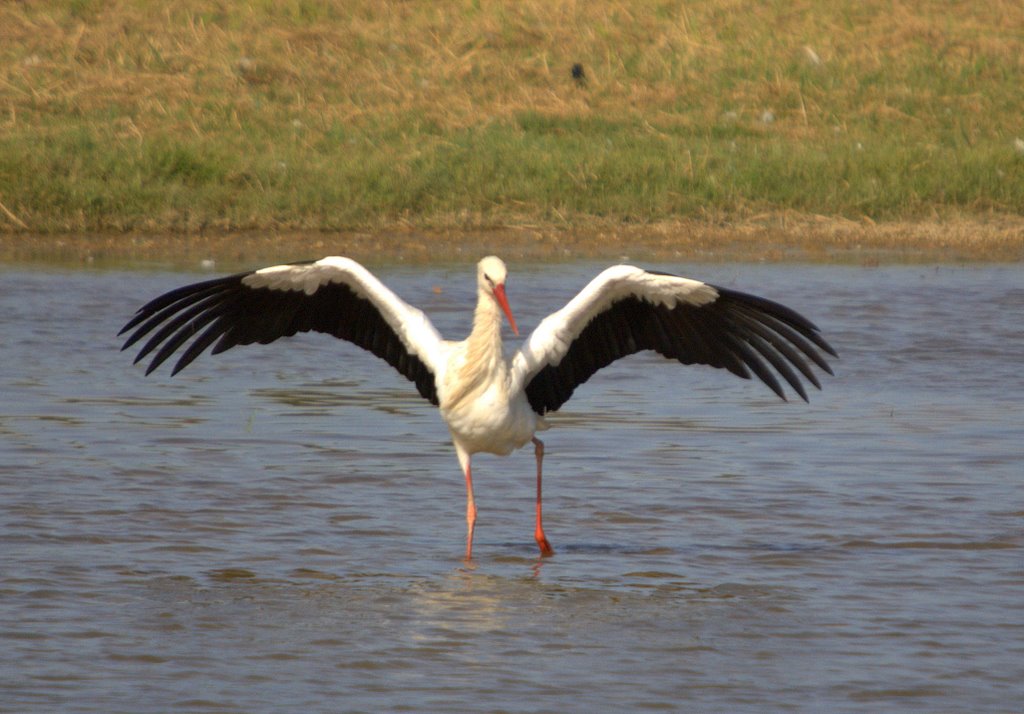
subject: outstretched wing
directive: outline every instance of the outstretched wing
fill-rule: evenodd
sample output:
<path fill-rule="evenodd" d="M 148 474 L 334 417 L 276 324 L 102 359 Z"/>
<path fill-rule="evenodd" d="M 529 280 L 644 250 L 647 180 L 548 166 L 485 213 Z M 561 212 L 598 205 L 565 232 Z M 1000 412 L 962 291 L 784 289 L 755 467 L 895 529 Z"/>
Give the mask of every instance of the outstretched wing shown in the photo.
<path fill-rule="evenodd" d="M 130 347 L 155 330 L 138 353 L 135 363 L 155 352 L 146 371 L 147 376 L 190 340 L 171 372 L 176 374 L 212 345 L 213 355 L 239 345 L 266 343 L 304 331 L 324 332 L 353 343 L 379 356 L 416 384 L 419 393 L 434 404 L 438 403 L 435 377 L 442 366 L 443 340 L 428 318 L 419 310 L 409 306 L 360 264 L 348 258 L 328 257 L 318 261 L 274 266 L 185 286 L 161 295 L 140 308 L 119 334 L 133 330 L 122 348 Z"/>
<path fill-rule="evenodd" d="M 763 298 L 672 275 L 619 264 L 602 272 L 562 309 L 546 318 L 523 344 L 513 361 L 513 387 L 523 387 L 533 410 L 540 414 L 556 410 L 572 395 L 574 389 L 611 362 L 642 350 L 652 350 L 686 364 L 704 364 L 727 370 L 747 380 L 754 374 L 785 400 L 776 372 L 804 399 L 808 400 L 800 376 L 821 389 L 810 362 L 829 374 L 833 373 L 822 354 L 837 356 L 813 323 L 789 308 Z"/>

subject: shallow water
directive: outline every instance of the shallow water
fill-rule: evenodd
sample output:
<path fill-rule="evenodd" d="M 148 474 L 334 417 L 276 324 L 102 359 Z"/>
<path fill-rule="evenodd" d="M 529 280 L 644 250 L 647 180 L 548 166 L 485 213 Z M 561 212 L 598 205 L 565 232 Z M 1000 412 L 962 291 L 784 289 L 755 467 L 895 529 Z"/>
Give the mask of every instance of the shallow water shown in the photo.
<path fill-rule="evenodd" d="M 778 299 L 814 319 L 843 357 L 810 404 L 778 401 L 765 387 L 706 368 L 685 368 L 642 355 L 614 364 L 578 391 L 546 432 L 545 525 L 557 555 L 538 563 L 532 538 L 533 456 L 528 448 L 506 459 L 479 456 L 474 474 L 480 511 L 473 568 L 463 564 L 464 487 L 445 427 L 412 386 L 372 356 L 321 335 L 204 357 L 172 380 L 164 369 L 145 379 L 114 333 L 145 299 L 206 274 L 0 269 L 0 544 L 0 711 L 150 712 L 405 711 L 485 712 L 671 710 L 710 712 L 1016 711 L 1024 694 L 1024 416 L 1024 267 L 1010 266 L 864 268 L 787 265 L 656 266 Z M 467 330 L 473 293 L 471 267 L 380 270 L 401 295 L 425 308 L 445 334 Z M 602 265 L 514 266 L 508 292 L 520 326 L 527 329 L 565 301 Z"/>

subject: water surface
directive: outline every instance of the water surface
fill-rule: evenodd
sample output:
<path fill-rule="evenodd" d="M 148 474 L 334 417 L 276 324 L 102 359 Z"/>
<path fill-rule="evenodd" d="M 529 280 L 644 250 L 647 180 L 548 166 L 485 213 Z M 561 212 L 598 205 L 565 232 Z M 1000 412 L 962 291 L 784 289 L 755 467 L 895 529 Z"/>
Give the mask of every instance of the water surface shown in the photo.
<path fill-rule="evenodd" d="M 4 269 L 0 274 L 0 544 L 0 708 L 4 711 L 151 712 L 182 711 L 661 711 L 740 712 L 1015 711 L 1024 695 L 1024 468 L 1024 269 L 1018 266 L 864 268 L 788 265 L 653 265 L 781 300 L 817 321 L 843 357 L 810 404 L 778 401 L 766 387 L 706 368 L 688 368 L 638 355 L 597 374 L 555 417 L 546 435 L 545 526 L 557 554 L 539 563 L 532 538 L 533 456 L 529 448 L 507 458 L 478 456 L 474 475 L 480 513 L 472 568 L 462 562 L 465 505 L 462 479 L 442 421 L 411 385 L 374 357 L 325 336 L 308 336 L 203 358 L 172 380 L 166 368 L 146 379 L 114 334 L 140 303 L 162 291 L 209 274 Z M 467 331 L 474 289 L 471 267 L 380 270 L 401 296 L 425 308 L 445 335 Z M 512 266 L 509 295 L 523 332 L 561 305 L 603 265 Z"/>

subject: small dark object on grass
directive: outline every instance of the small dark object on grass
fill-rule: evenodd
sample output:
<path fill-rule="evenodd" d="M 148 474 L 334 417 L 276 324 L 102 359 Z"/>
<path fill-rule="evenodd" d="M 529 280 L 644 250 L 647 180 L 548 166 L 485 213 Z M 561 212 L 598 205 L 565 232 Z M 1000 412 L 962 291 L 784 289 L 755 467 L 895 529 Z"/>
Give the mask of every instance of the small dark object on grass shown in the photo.
<path fill-rule="evenodd" d="M 584 68 L 581 63 L 576 63 L 572 65 L 571 73 L 572 77 L 578 85 L 582 86 L 586 84 L 586 77 Z"/>

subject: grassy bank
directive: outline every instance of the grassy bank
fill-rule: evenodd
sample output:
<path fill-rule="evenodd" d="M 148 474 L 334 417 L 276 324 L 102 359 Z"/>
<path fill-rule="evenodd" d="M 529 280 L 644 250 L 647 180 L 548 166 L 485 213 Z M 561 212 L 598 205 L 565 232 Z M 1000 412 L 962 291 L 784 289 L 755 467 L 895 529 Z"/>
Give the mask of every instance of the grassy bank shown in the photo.
<path fill-rule="evenodd" d="M 528 0 L 519 4 L 285 0 L 233 4 L 81 0 L 0 4 L 0 205 L 0 230 L 45 233 L 122 230 L 199 232 L 208 229 L 440 229 L 503 226 L 581 227 L 614 224 L 641 225 L 683 219 L 741 220 L 763 212 L 819 214 L 861 221 L 1024 213 L 1024 142 L 1019 85 L 1024 72 L 1024 6 L 1017 2 L 770 1 L 755 4 L 718 0 L 703 3 Z M 570 74 L 577 62 L 585 69 L 581 81 Z"/>

